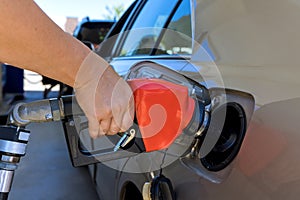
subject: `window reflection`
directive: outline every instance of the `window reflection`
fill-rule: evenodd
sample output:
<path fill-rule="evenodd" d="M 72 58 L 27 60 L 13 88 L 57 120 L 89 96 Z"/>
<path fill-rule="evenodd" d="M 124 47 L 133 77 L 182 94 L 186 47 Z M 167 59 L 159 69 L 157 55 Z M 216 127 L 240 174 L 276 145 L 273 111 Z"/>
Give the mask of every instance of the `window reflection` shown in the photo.
<path fill-rule="evenodd" d="M 159 0 L 149 0 L 143 8 L 132 26 L 131 30 L 127 36 L 119 54 L 119 56 L 136 56 L 159 55 L 190 55 L 192 52 L 191 25 L 190 4 L 190 0 L 183 0 L 177 8 L 178 1 L 174 0 L 163 1 Z M 177 9 L 174 14 L 173 9 Z"/>

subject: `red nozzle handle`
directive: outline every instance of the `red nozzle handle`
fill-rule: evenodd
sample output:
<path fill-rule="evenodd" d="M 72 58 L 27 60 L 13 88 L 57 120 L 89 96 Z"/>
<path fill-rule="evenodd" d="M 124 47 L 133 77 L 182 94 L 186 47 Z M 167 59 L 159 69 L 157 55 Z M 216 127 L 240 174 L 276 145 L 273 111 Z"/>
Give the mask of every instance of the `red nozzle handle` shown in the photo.
<path fill-rule="evenodd" d="M 189 96 L 187 87 L 159 79 L 134 79 L 128 81 L 133 91 L 134 95 L 136 115 L 136 119 L 139 127 L 146 151 L 149 152 L 168 148 L 183 131 L 188 125 L 192 119 L 195 107 L 195 100 Z"/>

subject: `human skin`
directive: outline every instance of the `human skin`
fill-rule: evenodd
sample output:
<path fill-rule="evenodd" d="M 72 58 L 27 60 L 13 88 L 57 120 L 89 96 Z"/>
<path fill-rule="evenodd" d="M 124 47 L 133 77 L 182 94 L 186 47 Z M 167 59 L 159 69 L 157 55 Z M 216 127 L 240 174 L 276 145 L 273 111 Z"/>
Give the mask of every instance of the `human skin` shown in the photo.
<path fill-rule="evenodd" d="M 52 21 L 48 17 L 32 0 L 0 0 L 0 61 L 22 68 L 30 70 L 60 81 L 73 87 L 80 92 L 85 94 L 80 97 L 79 104 L 87 115 L 87 110 L 91 110 L 87 116 L 89 121 L 90 135 L 94 138 L 104 135 L 116 134 L 118 132 L 127 130 L 132 125 L 133 105 L 133 101 L 131 97 L 132 91 L 125 81 L 119 77 L 111 67 L 102 59 L 98 56 L 101 61 L 92 69 L 98 71 L 101 77 L 97 77 L 96 81 L 90 83 L 90 85 L 85 85 L 85 89 L 92 86 L 94 94 L 84 93 L 81 83 L 76 80 L 80 75 L 78 73 L 84 61 L 89 55 L 93 54 L 90 49 L 69 34 L 63 31 Z M 113 93 L 117 93 L 122 98 L 112 99 Z M 86 102 L 94 99 L 94 103 Z M 92 79 L 95 77 L 86 77 Z M 100 125 L 100 128 L 95 127 Z"/>

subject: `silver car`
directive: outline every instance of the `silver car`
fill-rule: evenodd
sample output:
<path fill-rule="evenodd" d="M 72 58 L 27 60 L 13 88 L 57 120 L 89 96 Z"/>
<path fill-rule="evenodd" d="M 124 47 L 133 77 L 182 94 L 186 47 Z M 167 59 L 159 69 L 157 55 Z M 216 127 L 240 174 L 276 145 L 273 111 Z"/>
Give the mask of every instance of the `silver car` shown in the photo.
<path fill-rule="evenodd" d="M 97 51 L 103 57 L 107 59 L 115 70 L 125 78 L 156 78 L 166 80 L 189 87 L 204 87 L 209 93 L 209 102 L 201 111 L 207 114 L 207 119 L 203 118 L 204 130 L 187 135 L 183 132 L 168 148 L 155 152 L 135 152 L 122 155 L 112 151 L 112 146 L 118 141 L 109 137 L 91 140 L 86 132 L 86 127 L 82 124 L 78 140 L 69 140 L 74 166 L 88 165 L 99 194 L 100 199 L 108 200 L 153 199 L 297 199 L 300 194 L 300 137 L 299 133 L 300 105 L 299 77 L 300 27 L 300 2 L 296 0 L 181 0 L 136 0 L 110 32 L 108 36 Z M 66 133 L 76 135 L 78 131 L 72 129 L 69 123 L 65 123 Z"/>

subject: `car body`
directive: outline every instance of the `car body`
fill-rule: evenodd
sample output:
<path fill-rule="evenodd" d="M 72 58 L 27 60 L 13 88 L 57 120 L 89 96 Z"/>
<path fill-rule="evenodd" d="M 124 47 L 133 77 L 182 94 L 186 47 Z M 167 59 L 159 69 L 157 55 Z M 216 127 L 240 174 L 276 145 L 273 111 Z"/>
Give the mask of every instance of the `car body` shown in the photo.
<path fill-rule="evenodd" d="M 167 1 L 153 0 L 136 0 L 110 32 L 105 42 L 101 44 L 97 52 L 108 61 L 121 76 L 125 76 L 132 66 L 152 65 L 174 70 L 192 79 L 207 88 L 212 96 L 221 96 L 226 93 L 227 102 L 236 103 L 242 108 L 242 112 L 228 111 L 225 117 L 228 121 L 222 123 L 221 132 L 231 131 L 233 127 L 242 125 L 229 116 L 244 114 L 247 131 L 242 138 L 232 159 L 219 169 L 211 170 L 201 161 L 191 167 L 184 166 L 183 159 L 191 149 L 184 153 L 176 160 L 163 168 L 163 174 L 170 179 L 177 199 L 297 199 L 300 193 L 299 188 L 300 184 L 299 127 L 300 112 L 299 85 L 299 66 L 298 54 L 300 47 L 299 33 L 300 5 L 297 1 L 269 0 L 197 0 L 193 1 L 185 0 L 180 1 L 174 0 Z M 142 199 L 142 192 L 145 182 L 149 182 L 158 174 L 159 170 L 140 173 L 122 170 L 154 161 L 140 156 L 133 158 L 125 158 L 89 165 L 90 171 L 98 191 L 100 199 Z M 96 141 L 92 141 L 87 137 L 82 137 L 83 142 L 92 150 L 103 147 Z M 143 36 L 148 41 L 155 40 L 145 48 L 136 47 L 139 41 L 144 41 Z M 209 159 L 214 159 L 219 156 L 212 155 Z M 159 33 L 153 37 L 148 33 Z M 160 47 L 163 40 L 165 45 Z M 140 48 L 144 51 L 135 51 Z M 166 29 L 172 32 L 162 31 Z M 172 35 L 175 30 L 176 34 Z"/>

